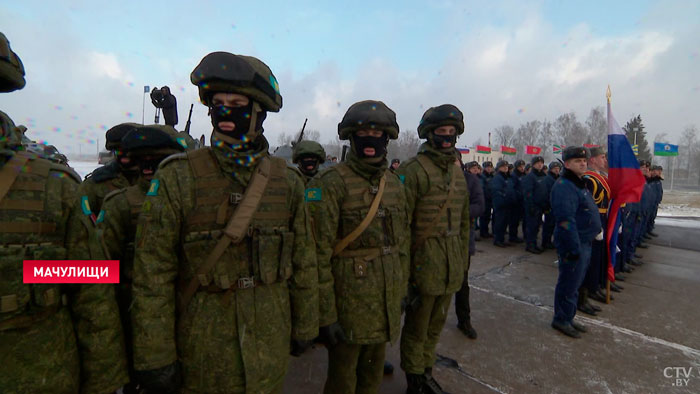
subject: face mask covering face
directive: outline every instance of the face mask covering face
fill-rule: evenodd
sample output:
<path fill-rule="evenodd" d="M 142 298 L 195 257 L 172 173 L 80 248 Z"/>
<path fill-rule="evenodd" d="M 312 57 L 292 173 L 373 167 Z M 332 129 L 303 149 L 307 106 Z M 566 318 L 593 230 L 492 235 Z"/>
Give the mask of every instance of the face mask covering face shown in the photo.
<path fill-rule="evenodd" d="M 372 137 L 368 136 L 360 137 L 354 134 L 353 133 L 352 138 L 356 151 L 355 153 L 361 158 L 376 158 L 383 157 L 386 152 L 386 148 L 388 141 L 388 137 L 385 133 L 382 137 Z M 365 148 L 374 148 L 374 155 L 367 155 L 365 152 Z"/>

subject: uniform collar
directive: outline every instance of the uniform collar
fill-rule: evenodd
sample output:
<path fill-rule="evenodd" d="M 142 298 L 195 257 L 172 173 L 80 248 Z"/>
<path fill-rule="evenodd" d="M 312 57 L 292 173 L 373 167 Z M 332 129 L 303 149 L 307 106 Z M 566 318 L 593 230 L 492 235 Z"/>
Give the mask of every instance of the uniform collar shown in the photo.
<path fill-rule="evenodd" d="M 580 178 L 572 172 L 567 170 L 564 170 L 564 174 L 562 176 L 563 178 L 568 180 L 572 182 L 577 188 L 581 189 L 585 187 L 585 181 L 581 178 Z"/>

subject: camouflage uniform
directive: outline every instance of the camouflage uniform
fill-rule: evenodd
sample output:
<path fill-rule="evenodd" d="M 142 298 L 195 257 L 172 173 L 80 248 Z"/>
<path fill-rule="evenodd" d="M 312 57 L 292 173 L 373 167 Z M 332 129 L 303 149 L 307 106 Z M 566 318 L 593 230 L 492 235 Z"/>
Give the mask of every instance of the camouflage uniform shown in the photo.
<path fill-rule="evenodd" d="M 305 140 L 297 143 L 294 147 L 292 161 L 297 164 L 300 171 L 302 173 L 307 184 L 318 172 L 319 166 L 325 162 L 325 152 L 322 146 L 318 143 L 314 141 Z M 305 169 L 303 161 L 309 160 L 315 164 L 312 170 Z"/>
<path fill-rule="evenodd" d="M 338 321 L 346 338 L 345 342 L 329 347 L 329 365 L 325 393 L 376 393 L 382 380 L 386 342 L 396 340 L 399 336 L 401 312 L 401 300 L 405 296 L 409 265 L 408 224 L 405 193 L 398 176 L 389 171 L 385 157 L 372 164 L 359 157 L 354 143 L 346 161 L 323 171 L 309 183 L 306 196 L 314 222 L 319 270 L 320 324 L 323 328 Z M 351 132 L 371 127 L 383 130 L 394 139 L 398 137 L 398 129 L 393 112 L 381 102 L 365 101 L 352 105 L 339 126 L 340 139 L 347 139 Z M 343 250 L 338 253 L 333 251 L 340 241 L 356 229 L 367 215 L 382 177 L 386 179 L 385 189 L 377 212 L 367 228 Z M 390 122 L 366 112 L 366 107 L 376 105 L 377 111 L 392 115 Z M 355 123 L 361 120 L 362 128 Z"/>
<path fill-rule="evenodd" d="M 98 233 L 106 254 L 110 260 L 120 260 L 120 282 L 117 287 L 117 300 L 119 307 L 126 344 L 128 364 L 134 386 L 133 380 L 132 330 L 129 312 L 132 300 L 131 294 L 134 250 L 134 242 L 137 220 L 151 182 L 141 175 L 134 185 L 110 193 L 105 197 L 97 223 Z M 135 129 L 122 139 L 123 145 L 132 161 L 141 167 L 141 158 L 151 156 L 158 158 L 164 158 L 168 155 L 184 151 L 184 145 L 176 140 L 179 136 L 171 126 L 150 125 Z M 156 167 L 155 160 L 151 165 Z"/>
<path fill-rule="evenodd" d="M 433 379 L 430 373 L 435 360 L 435 348 L 444 324 L 452 295 L 460 289 L 465 272 L 468 268 L 468 252 L 470 227 L 469 208 L 469 199 L 466 181 L 453 153 L 454 146 L 448 149 L 436 149 L 436 136 L 432 131 L 439 126 L 454 125 L 459 135 L 464 129 L 461 112 L 454 106 L 444 105 L 429 109 L 424 115 L 419 128 L 419 136 L 430 141 L 421 145 L 417 156 L 401 164 L 397 172 L 405 177 L 405 184 L 409 214 L 412 218 L 411 225 L 412 249 L 409 300 L 401 340 L 401 367 L 406 372 L 409 383 L 409 393 Z M 455 189 L 448 201 L 450 184 Z M 447 204 L 446 209 L 442 210 L 443 204 Z"/>
<path fill-rule="evenodd" d="M 282 104 L 274 77 L 265 64 L 254 58 L 218 52 L 206 56 L 192 74 L 192 81 L 199 86 L 203 102 L 210 104 L 210 92 L 234 92 L 246 95 L 258 111 L 252 115 L 251 128 L 244 139 L 237 140 L 216 127 L 212 136 L 214 146 L 172 156 L 161 163 L 145 199 L 137 225 L 134 262 L 132 319 L 134 334 L 134 365 L 139 376 L 158 376 L 159 371 L 173 368 L 177 359 L 182 363 L 183 392 L 234 393 L 257 393 L 280 392 L 285 375 L 291 339 L 311 341 L 318 333 L 318 275 L 308 217 L 303 197 L 304 183 L 297 171 L 286 167 L 286 161 L 269 157 L 267 142 L 254 118 L 266 115 L 262 111 L 278 111 Z M 248 231 L 241 242 L 231 242 L 209 272 L 198 273 L 222 237 L 227 237 L 223 232 L 243 194 L 251 184 L 254 172 L 262 171 L 266 162 L 270 163 L 269 179 Z M 199 286 L 187 306 L 181 300 L 191 282 Z M 249 78 L 256 82 L 272 84 L 265 89 L 250 82 Z M 226 83 L 240 77 L 247 82 Z M 176 316 L 176 302 L 184 309 Z"/>
<path fill-rule="evenodd" d="M 75 250 L 68 219 L 80 177 L 67 167 L 53 163 L 27 152 L 13 152 L 19 145 L 12 120 L 0 111 L 0 184 L 10 187 L 6 194 L 0 197 L 0 350 L 0 390 L 4 393 L 104 393 L 114 391 L 127 381 L 125 369 L 123 346 L 118 325 L 118 315 L 112 287 L 102 285 L 23 284 L 23 259 L 44 259 L 59 260 L 74 256 L 80 250 Z M 2 91 L 8 91 L 6 68 L 5 62 L 1 62 Z M 4 35 L 0 34 L 0 53 L 9 52 L 21 64 L 10 50 Z"/>

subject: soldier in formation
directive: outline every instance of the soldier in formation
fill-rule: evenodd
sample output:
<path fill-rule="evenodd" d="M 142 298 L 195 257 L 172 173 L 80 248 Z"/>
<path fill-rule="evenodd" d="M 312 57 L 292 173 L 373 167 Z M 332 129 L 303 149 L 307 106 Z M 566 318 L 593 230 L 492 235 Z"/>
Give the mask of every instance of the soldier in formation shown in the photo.
<path fill-rule="evenodd" d="M 531 171 L 522 178 L 521 185 L 524 201 L 525 219 L 525 229 L 524 233 L 526 241 L 526 251 L 536 254 L 541 254 L 544 250 L 538 246 L 537 240 L 542 221 L 542 215 L 549 205 L 549 194 L 545 184 L 548 177 L 543 170 L 544 164 L 544 159 L 540 156 L 535 156 L 531 161 Z"/>
<path fill-rule="evenodd" d="M 490 182 L 490 191 L 493 201 L 493 227 L 494 245 L 500 247 L 506 247 L 511 245 L 505 239 L 507 225 L 510 217 L 514 215 L 513 211 L 517 201 L 517 196 L 513 177 L 508 171 L 508 163 L 501 159 L 496 166 L 497 173 Z"/>
<path fill-rule="evenodd" d="M 485 203 L 484 211 L 479 218 L 479 227 L 480 237 L 484 239 L 493 238 L 493 231 L 489 231 L 489 225 L 492 220 L 493 210 L 493 201 L 490 184 L 494 177 L 494 169 L 492 161 L 487 161 L 483 163 L 483 171 L 480 176 Z"/>
<path fill-rule="evenodd" d="M 555 249 L 552 239 L 555 225 L 554 217 L 551 210 L 551 204 L 549 198 L 553 186 L 559 176 L 562 166 L 558 161 L 553 161 L 549 163 L 547 175 L 544 181 L 545 194 L 549 197 L 544 212 L 544 220 L 542 234 L 541 248 L 546 250 L 549 249 Z"/>
<path fill-rule="evenodd" d="M 349 140 L 351 148 L 345 161 L 323 171 L 310 182 L 306 191 L 306 198 L 313 220 L 319 270 L 320 328 L 320 340 L 328 349 L 328 371 L 323 393 L 377 393 L 383 377 L 386 342 L 396 342 L 399 336 L 401 319 L 401 300 L 405 297 L 409 272 L 409 218 L 406 207 L 406 196 L 400 177 L 388 170 L 386 156 L 389 139 L 398 139 L 399 130 L 394 112 L 381 101 L 367 100 L 352 104 L 337 127 L 340 140 Z"/>
<path fill-rule="evenodd" d="M 294 146 L 292 159 L 293 163 L 297 164 L 299 171 L 303 174 L 306 184 L 319 172 L 319 166 L 325 162 L 325 152 L 322 146 L 318 142 L 305 140 L 299 142 Z"/>

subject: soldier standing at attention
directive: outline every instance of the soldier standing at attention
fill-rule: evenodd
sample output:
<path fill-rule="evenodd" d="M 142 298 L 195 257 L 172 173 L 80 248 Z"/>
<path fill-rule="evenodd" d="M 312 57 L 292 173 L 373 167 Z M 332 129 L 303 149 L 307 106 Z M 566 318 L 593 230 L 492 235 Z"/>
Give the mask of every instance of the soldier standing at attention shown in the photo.
<path fill-rule="evenodd" d="M 307 140 L 302 140 L 294 146 L 292 159 L 305 178 L 305 183 L 307 183 L 318 173 L 319 165 L 324 163 L 326 155 L 324 149 L 318 142 Z"/>
<path fill-rule="evenodd" d="M 542 214 L 549 204 L 549 194 L 545 184 L 547 175 L 543 172 L 544 160 L 542 156 L 535 156 L 531 161 L 531 171 L 523 177 L 521 184 L 523 195 L 525 208 L 525 225 L 526 251 L 536 254 L 542 253 L 544 249 L 539 247 L 537 243 L 537 238 L 542 222 Z"/>
<path fill-rule="evenodd" d="M 160 162 L 171 154 L 182 152 L 186 148 L 176 141 L 177 133 L 171 126 L 153 125 L 139 126 L 122 139 L 122 144 L 130 159 L 140 169 L 140 175 L 134 185 L 109 193 L 104 199 L 101 212 L 97 220 L 97 226 L 107 259 L 120 260 L 120 282 L 117 286 L 117 297 L 125 340 L 131 383 L 124 388 L 124 394 L 136 393 L 136 381 L 134 377 L 132 348 L 133 344 L 132 326 L 129 313 L 132 301 L 132 289 L 134 242 L 137 221 L 151 181 Z"/>
<path fill-rule="evenodd" d="M 0 366 L 0 390 L 4 393 L 112 393 L 127 382 L 126 362 L 113 286 L 100 284 L 65 285 L 61 284 L 23 284 L 23 260 L 49 260 L 86 259 L 85 251 L 75 247 L 76 243 L 74 236 L 77 232 L 68 219 L 73 208 L 80 177 L 68 167 L 40 158 L 33 154 L 21 151 L 21 142 L 14 123 L 5 113 L 0 111 Z M 18 56 L 12 51 L 4 34 L 0 33 L 0 92 L 10 92 L 23 88 L 25 83 L 23 66 Z"/>
<path fill-rule="evenodd" d="M 483 171 L 480 175 L 485 201 L 485 208 L 479 219 L 479 224 L 480 236 L 485 239 L 494 237 L 493 236 L 492 232 L 489 232 L 489 223 L 491 223 L 493 203 L 490 187 L 490 183 L 493 179 L 494 175 L 494 170 L 492 162 L 487 161 L 483 163 Z"/>
<path fill-rule="evenodd" d="M 456 162 L 454 150 L 457 136 L 464 132 L 463 114 L 455 105 L 446 104 L 431 108 L 425 112 L 418 127 L 419 138 L 428 140 L 419 149 L 417 156 L 401 164 L 398 173 L 405 177 L 405 185 L 411 224 L 411 273 L 405 321 L 401 337 L 401 367 L 405 371 L 408 385 L 408 393 L 442 393 L 442 390 L 431 374 L 435 359 L 435 348 L 446 319 L 452 295 L 460 289 L 469 263 L 468 250 L 470 230 L 469 199 L 467 184 L 461 169 Z"/>
<path fill-rule="evenodd" d="M 306 206 L 303 198 L 304 182 L 297 170 L 288 168 L 284 159 L 269 156 L 267 141 L 263 134 L 263 123 L 268 111 L 278 112 L 283 104 L 277 81 L 268 67 L 257 58 L 223 52 L 214 52 L 204 57 L 191 74 L 191 82 L 198 86 L 201 102 L 208 106 L 213 127 L 212 146 L 174 155 L 163 161 L 150 184 L 139 218 L 135 241 L 132 313 L 135 375 L 144 388 L 160 393 L 176 392 L 181 385 L 185 392 L 247 392 L 280 393 L 285 376 L 291 344 L 295 355 L 303 352 L 318 333 L 318 275 Z"/>
<path fill-rule="evenodd" d="M 508 168 L 508 163 L 503 160 L 497 162 L 496 168 L 497 172 L 490 184 L 490 189 L 493 201 L 493 223 L 494 245 L 500 247 L 506 247 L 511 245 L 505 241 L 506 228 L 509 218 L 512 214 L 512 208 L 516 201 L 516 195 Z"/>
<path fill-rule="evenodd" d="M 522 188 L 522 181 L 525 175 L 525 161 L 520 159 L 515 162 L 509 178 L 516 195 L 516 200 L 511 203 L 511 211 L 508 218 L 509 222 L 509 242 L 514 243 L 522 243 L 524 240 L 518 236 L 519 227 L 522 227 L 522 232 L 525 233 L 525 227 L 524 216 L 525 212 L 524 203 L 524 198 Z"/>
<path fill-rule="evenodd" d="M 396 341 L 399 337 L 401 318 L 401 301 L 406 295 L 409 261 L 409 232 L 405 193 L 400 178 L 389 170 L 386 156 L 389 139 L 397 139 L 399 131 L 394 112 L 380 101 L 367 100 L 352 104 L 337 127 L 340 140 L 350 140 L 351 148 L 345 161 L 323 171 L 310 182 L 306 191 L 306 197 L 314 222 L 319 272 L 320 311 L 320 341 L 327 346 L 329 360 L 324 394 L 377 393 L 383 376 L 386 343 Z"/>
<path fill-rule="evenodd" d="M 558 161 L 553 161 L 548 165 L 549 170 L 544 181 L 545 193 L 547 197 L 547 203 L 544 212 L 544 220 L 542 234 L 542 241 L 541 245 L 542 249 L 555 249 L 552 239 L 555 225 L 554 218 L 551 209 L 550 197 L 552 188 L 559 176 L 562 166 Z"/>
<path fill-rule="evenodd" d="M 559 275 L 555 290 L 553 327 L 570 337 L 580 338 L 579 332 L 586 332 L 586 327 L 574 321 L 577 306 L 578 292 L 590 262 L 592 241 L 602 230 L 600 219 L 596 205 L 582 178 L 587 168 L 588 150 L 583 147 L 569 146 L 562 153 L 565 169 L 562 176 L 555 182 L 551 192 L 551 204 L 555 222 L 554 240 L 559 260 Z"/>

